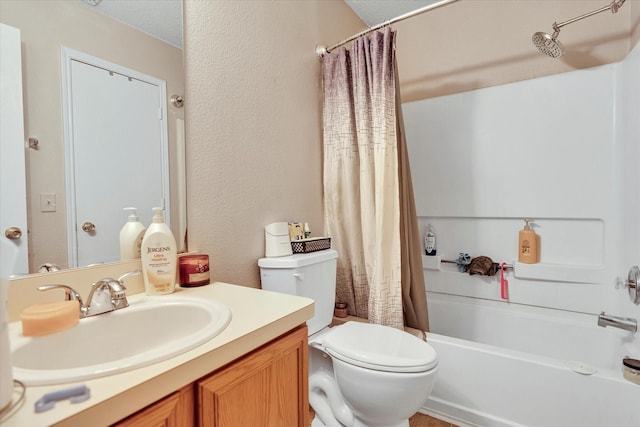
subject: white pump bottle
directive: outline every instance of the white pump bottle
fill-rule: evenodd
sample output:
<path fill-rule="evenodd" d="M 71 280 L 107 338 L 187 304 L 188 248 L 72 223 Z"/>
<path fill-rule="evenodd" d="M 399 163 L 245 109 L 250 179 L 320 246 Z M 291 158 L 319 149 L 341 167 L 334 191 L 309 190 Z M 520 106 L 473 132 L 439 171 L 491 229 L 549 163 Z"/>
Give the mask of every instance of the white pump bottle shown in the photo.
<path fill-rule="evenodd" d="M 137 216 L 136 208 L 132 207 L 128 207 L 123 209 L 129 212 L 128 221 L 120 231 L 120 254 L 121 260 L 140 259 L 141 257 L 141 245 L 146 229 Z"/>

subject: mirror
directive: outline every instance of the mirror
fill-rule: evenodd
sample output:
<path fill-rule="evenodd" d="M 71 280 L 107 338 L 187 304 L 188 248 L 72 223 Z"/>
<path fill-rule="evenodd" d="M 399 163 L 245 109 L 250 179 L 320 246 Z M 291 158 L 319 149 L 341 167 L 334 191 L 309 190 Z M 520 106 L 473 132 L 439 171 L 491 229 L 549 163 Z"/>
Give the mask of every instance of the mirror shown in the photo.
<path fill-rule="evenodd" d="M 183 230 L 186 226 L 184 199 L 184 109 L 176 103 L 169 102 L 172 95 L 182 96 L 184 89 L 184 77 L 181 49 L 104 15 L 79 0 L 52 1 L 46 0 L 3 0 L 0 4 L 0 22 L 19 29 L 21 37 L 25 139 L 29 139 L 31 147 L 26 150 L 27 209 L 29 257 L 29 271 L 34 274 L 42 264 L 51 263 L 63 268 L 70 266 L 67 256 L 67 209 L 64 165 L 65 159 L 61 64 L 61 48 L 64 46 L 156 78 L 166 82 L 167 114 L 166 121 L 169 151 L 170 225 L 180 249 L 186 250 Z M 140 211 L 139 215 L 142 222 L 148 226 L 152 213 Z M 100 160 L 96 158 L 96 173 L 126 173 L 126 171 L 100 171 Z M 120 222 L 124 225 L 127 217 L 124 211 Z"/>

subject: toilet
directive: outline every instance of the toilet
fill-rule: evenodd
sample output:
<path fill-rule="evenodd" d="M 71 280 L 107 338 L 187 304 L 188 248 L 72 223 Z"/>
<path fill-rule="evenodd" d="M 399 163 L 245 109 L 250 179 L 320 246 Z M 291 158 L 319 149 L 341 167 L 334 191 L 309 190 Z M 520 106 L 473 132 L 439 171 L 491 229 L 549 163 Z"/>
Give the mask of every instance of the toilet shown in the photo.
<path fill-rule="evenodd" d="M 435 350 L 424 341 L 408 333 L 386 326 L 351 321 L 339 326 L 329 327 L 332 321 L 335 298 L 337 251 L 330 250 L 273 258 L 263 258 L 258 261 L 261 273 L 262 289 L 307 297 L 314 300 L 315 316 L 307 322 L 309 333 L 309 401 L 316 414 L 311 427 L 394 427 L 409 426 L 408 418 L 417 412 L 427 400 L 435 382 L 438 361 Z"/>

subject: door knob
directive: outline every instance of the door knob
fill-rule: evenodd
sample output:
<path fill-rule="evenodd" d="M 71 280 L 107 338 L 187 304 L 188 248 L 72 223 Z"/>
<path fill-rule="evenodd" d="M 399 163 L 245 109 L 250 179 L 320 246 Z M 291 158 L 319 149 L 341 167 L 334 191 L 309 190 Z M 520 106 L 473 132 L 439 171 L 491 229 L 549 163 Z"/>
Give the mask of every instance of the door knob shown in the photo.
<path fill-rule="evenodd" d="M 86 232 L 86 233 L 90 233 L 94 232 L 96 227 L 95 226 L 94 224 L 88 221 L 82 224 L 82 230 Z"/>
<path fill-rule="evenodd" d="M 22 235 L 22 230 L 18 227 L 13 226 L 8 228 L 5 231 L 5 237 L 11 240 L 16 240 L 20 239 Z"/>

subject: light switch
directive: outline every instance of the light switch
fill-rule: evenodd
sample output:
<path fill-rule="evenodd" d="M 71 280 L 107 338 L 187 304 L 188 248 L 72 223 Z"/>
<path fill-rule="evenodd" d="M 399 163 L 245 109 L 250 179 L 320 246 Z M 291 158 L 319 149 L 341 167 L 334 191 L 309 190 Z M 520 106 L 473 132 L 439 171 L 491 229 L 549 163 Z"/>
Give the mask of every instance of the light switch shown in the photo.
<path fill-rule="evenodd" d="M 41 212 L 56 212 L 56 193 L 41 193 L 40 198 Z"/>

